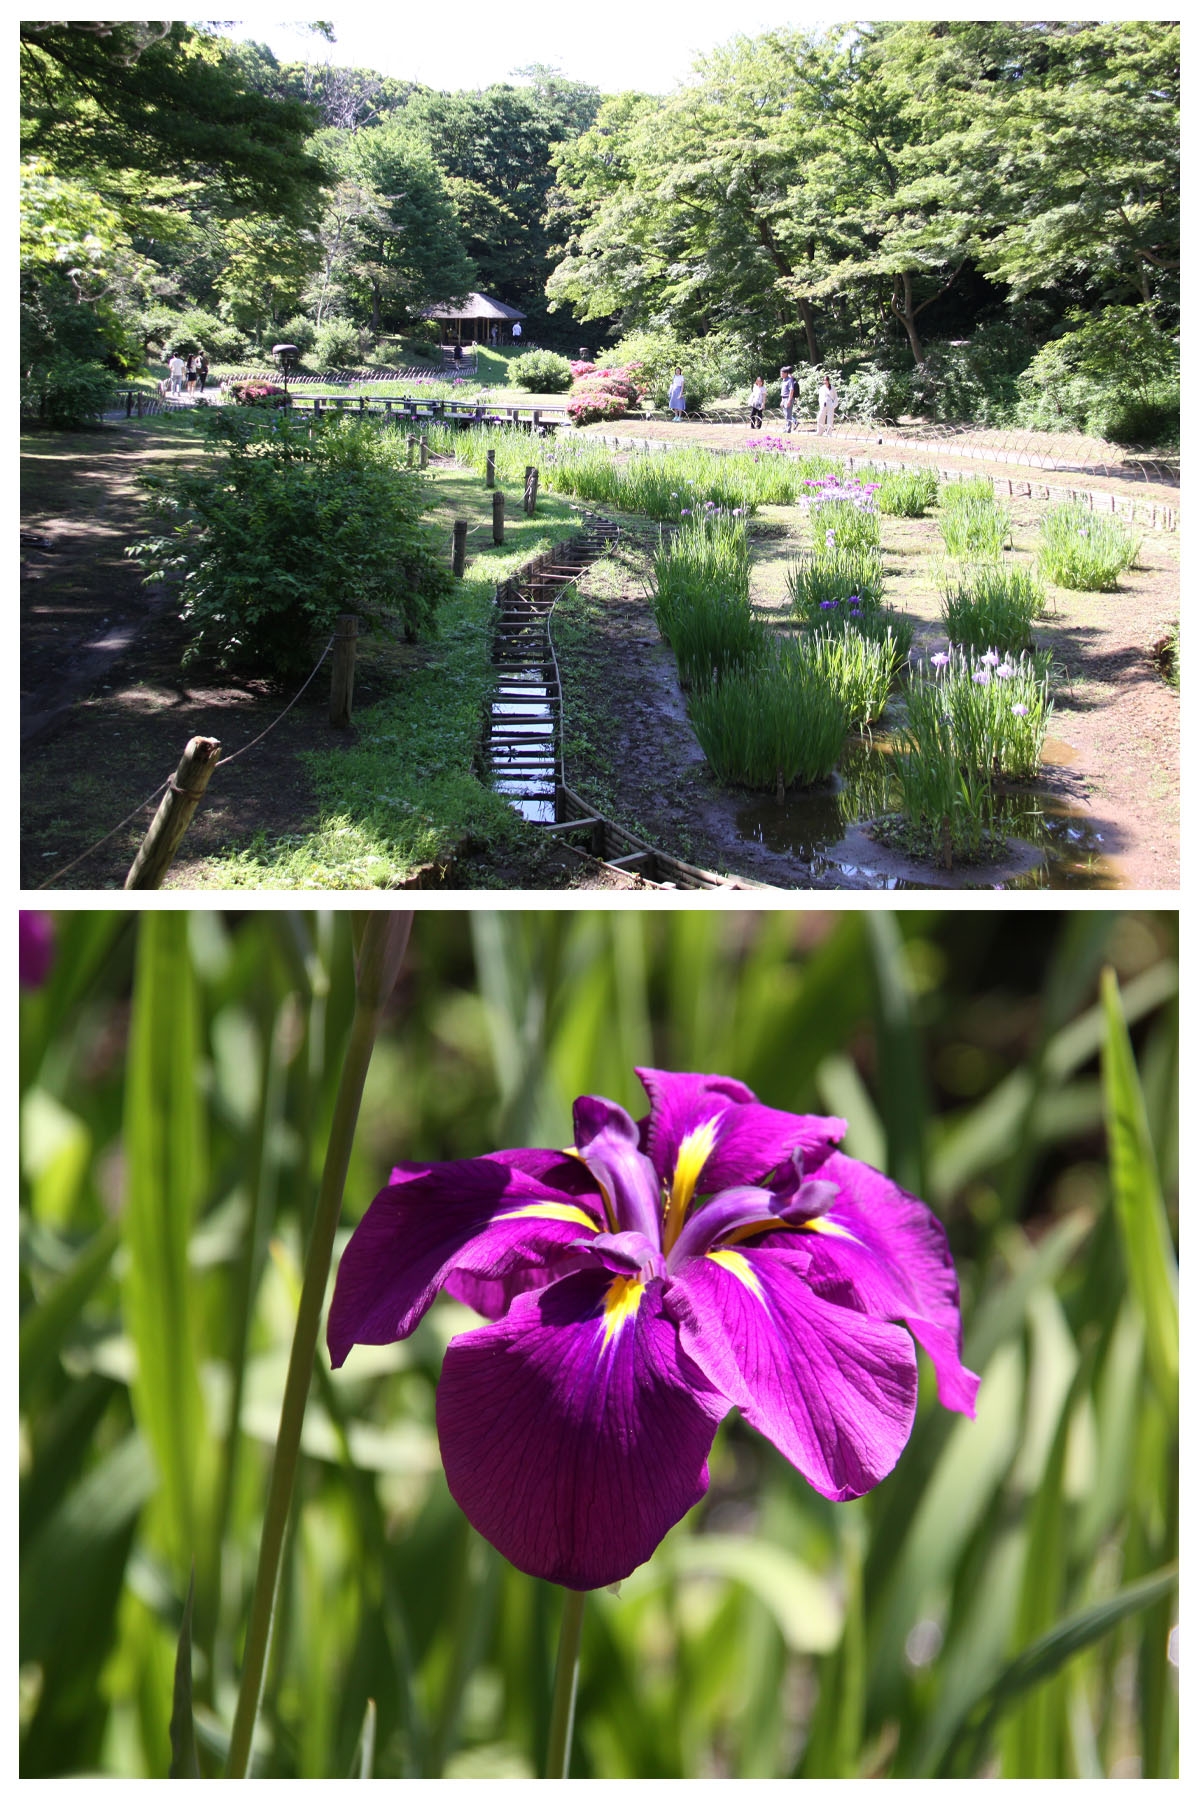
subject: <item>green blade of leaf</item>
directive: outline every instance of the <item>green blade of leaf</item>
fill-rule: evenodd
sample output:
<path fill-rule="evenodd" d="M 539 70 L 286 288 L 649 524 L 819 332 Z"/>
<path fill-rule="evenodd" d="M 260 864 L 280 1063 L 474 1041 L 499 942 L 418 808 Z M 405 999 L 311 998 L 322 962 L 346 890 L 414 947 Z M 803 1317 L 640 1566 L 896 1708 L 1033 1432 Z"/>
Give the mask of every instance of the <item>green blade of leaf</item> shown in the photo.
<path fill-rule="evenodd" d="M 1101 978 L 1106 1027 L 1102 1058 L 1112 1197 L 1124 1248 L 1131 1289 L 1144 1317 L 1148 1368 L 1169 1417 L 1174 1412 L 1179 1372 L 1177 1270 L 1137 1069 L 1128 1034 L 1115 973 L 1106 969 Z"/>
<path fill-rule="evenodd" d="M 174 1676 L 170 1737 L 172 1753 L 169 1775 L 173 1778 L 199 1778 L 200 1774 L 192 1702 L 192 1618 L 195 1578 L 194 1567 L 190 1577 L 177 1646 Z"/>
<path fill-rule="evenodd" d="M 89 1298 L 106 1272 L 119 1238 L 119 1226 L 116 1220 L 106 1223 L 42 1300 L 21 1318 L 19 1333 L 19 1402 L 24 1406 L 29 1394 L 59 1355 Z"/>
<path fill-rule="evenodd" d="M 369 1779 L 373 1775 L 376 1729 L 376 1704 L 373 1698 L 367 1699 L 361 1735 L 356 1754 L 356 1773 L 358 1778 Z"/>

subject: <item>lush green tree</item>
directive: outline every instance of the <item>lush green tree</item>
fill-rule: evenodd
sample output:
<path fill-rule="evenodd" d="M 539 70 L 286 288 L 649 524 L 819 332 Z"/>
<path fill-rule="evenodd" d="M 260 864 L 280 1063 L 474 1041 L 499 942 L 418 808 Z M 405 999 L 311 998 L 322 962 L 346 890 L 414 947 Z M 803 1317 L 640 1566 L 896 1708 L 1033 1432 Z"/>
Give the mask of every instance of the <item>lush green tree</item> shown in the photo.
<path fill-rule="evenodd" d="M 180 23 L 48 23 L 21 23 L 23 149 L 48 160 L 59 174 L 82 173 L 94 180 L 99 170 L 131 170 L 188 181 L 216 175 L 236 202 L 282 216 L 303 217 L 317 204 L 327 172 L 305 143 L 317 117 L 308 107 L 294 100 L 271 100 L 246 88 L 222 41 Z"/>

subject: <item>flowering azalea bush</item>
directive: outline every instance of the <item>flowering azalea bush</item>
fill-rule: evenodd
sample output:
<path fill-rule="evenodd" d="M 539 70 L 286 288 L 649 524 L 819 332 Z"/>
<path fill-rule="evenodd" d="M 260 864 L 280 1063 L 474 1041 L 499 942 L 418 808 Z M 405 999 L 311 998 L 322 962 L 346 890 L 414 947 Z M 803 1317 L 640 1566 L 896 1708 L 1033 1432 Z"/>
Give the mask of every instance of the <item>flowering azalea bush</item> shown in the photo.
<path fill-rule="evenodd" d="M 828 1499 L 860 1497 L 892 1470 L 912 1430 L 917 1390 L 916 1343 L 931 1356 L 943 1405 L 973 1415 L 977 1378 L 962 1366 L 957 1282 L 943 1231 L 927 1208 L 876 1171 L 837 1152 L 842 1119 L 793 1115 L 764 1106 L 735 1079 L 641 1069 L 651 1113 L 637 1123 L 618 1105 L 590 1095 L 576 1100 L 573 1150 L 503 1150 L 465 1162 L 402 1164 L 368 1210 L 343 1254 L 328 1320 L 330 1359 L 339 1368 L 356 1343 L 387 1343 L 409 1336 L 443 1287 L 492 1322 L 451 1340 L 437 1395 L 438 1434 L 449 1487 L 474 1527 L 521 1570 L 581 1590 L 626 1577 L 708 1489 L 707 1457 L 719 1422 L 733 1405 Z"/>
<path fill-rule="evenodd" d="M 624 417 L 628 411 L 639 399 L 639 384 L 633 372 L 627 368 L 594 368 L 577 379 L 567 403 L 567 410 L 577 425 Z"/>
<path fill-rule="evenodd" d="M 288 398 L 282 386 L 268 381 L 251 379 L 231 383 L 226 390 L 227 397 L 240 406 L 282 407 L 288 405 Z"/>

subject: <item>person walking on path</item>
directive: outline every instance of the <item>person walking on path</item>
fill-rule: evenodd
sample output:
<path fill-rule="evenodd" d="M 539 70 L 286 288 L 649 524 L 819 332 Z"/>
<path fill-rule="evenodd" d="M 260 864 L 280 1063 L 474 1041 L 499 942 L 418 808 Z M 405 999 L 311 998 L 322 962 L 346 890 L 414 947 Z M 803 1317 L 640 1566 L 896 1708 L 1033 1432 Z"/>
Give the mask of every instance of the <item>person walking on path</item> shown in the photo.
<path fill-rule="evenodd" d="M 520 322 L 514 322 L 511 334 L 513 342 L 519 342 L 522 336 L 522 328 Z"/>
<path fill-rule="evenodd" d="M 823 378 L 818 393 L 817 435 L 831 435 L 838 396 L 832 384 L 830 376 L 826 374 Z"/>
<path fill-rule="evenodd" d="M 790 366 L 785 366 L 780 369 L 781 383 L 781 402 L 784 414 L 786 433 L 790 434 L 793 430 L 793 416 L 798 387 Z"/>
<path fill-rule="evenodd" d="M 750 426 L 751 430 L 761 430 L 763 423 L 763 412 L 766 402 L 766 392 L 764 380 L 760 375 L 755 381 L 749 398 Z"/>
<path fill-rule="evenodd" d="M 183 382 L 187 372 L 186 365 L 182 358 L 176 353 L 169 360 L 168 367 L 170 382 L 170 394 L 182 394 Z"/>
<path fill-rule="evenodd" d="M 189 394 L 194 393 L 197 374 L 198 355 L 193 353 L 188 355 L 186 366 L 186 389 Z"/>
<path fill-rule="evenodd" d="M 682 366 L 677 366 L 674 377 L 671 383 L 668 396 L 668 404 L 677 421 L 682 419 L 685 411 L 685 386 Z"/>
<path fill-rule="evenodd" d="M 195 370 L 198 393 L 203 394 L 209 371 L 208 359 L 201 351 L 196 357 Z"/>

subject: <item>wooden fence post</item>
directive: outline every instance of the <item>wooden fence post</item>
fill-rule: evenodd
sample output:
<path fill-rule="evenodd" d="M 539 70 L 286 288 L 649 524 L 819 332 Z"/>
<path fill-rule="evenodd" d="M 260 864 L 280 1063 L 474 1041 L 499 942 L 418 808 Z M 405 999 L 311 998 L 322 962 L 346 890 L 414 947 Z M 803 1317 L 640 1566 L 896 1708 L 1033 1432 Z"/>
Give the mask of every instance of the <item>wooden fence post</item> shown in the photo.
<path fill-rule="evenodd" d="M 452 569 L 455 577 L 462 577 L 465 569 L 466 543 L 468 528 L 468 520 L 455 520 L 453 527 L 453 548 Z"/>
<path fill-rule="evenodd" d="M 427 468 L 429 451 L 427 436 L 421 435 L 419 442 L 420 446 L 419 451 L 419 467 L 423 470 Z"/>
<path fill-rule="evenodd" d="M 410 434 L 407 439 L 408 449 L 408 466 L 412 467 L 415 462 L 418 445 L 418 440 L 416 436 Z"/>
<path fill-rule="evenodd" d="M 133 390 L 128 390 L 126 397 L 126 402 L 125 415 L 127 419 L 131 417 L 134 397 Z"/>
<path fill-rule="evenodd" d="M 139 390 L 136 396 L 136 407 L 137 415 L 139 419 L 143 417 L 143 394 Z"/>
<path fill-rule="evenodd" d="M 531 465 L 527 465 L 525 471 L 524 510 L 527 515 L 533 515 L 536 507 L 539 474 L 538 467 Z"/>
<path fill-rule="evenodd" d="M 492 508 L 493 513 L 492 524 L 493 543 L 501 546 L 504 542 L 504 526 L 505 500 L 503 491 L 495 491 L 493 495 Z"/>
<path fill-rule="evenodd" d="M 485 485 L 487 489 L 494 489 L 495 483 L 495 448 L 486 451 L 485 470 Z"/>
<path fill-rule="evenodd" d="M 357 635 L 359 622 L 357 615 L 343 614 L 338 617 L 332 656 L 330 705 L 330 725 L 340 728 L 347 728 L 351 725 Z"/>
<path fill-rule="evenodd" d="M 220 757 L 221 744 L 215 739 L 198 736 L 189 741 L 124 882 L 125 889 L 159 888 Z"/>

